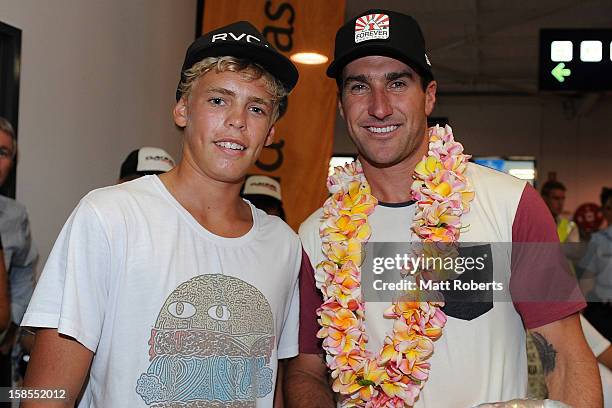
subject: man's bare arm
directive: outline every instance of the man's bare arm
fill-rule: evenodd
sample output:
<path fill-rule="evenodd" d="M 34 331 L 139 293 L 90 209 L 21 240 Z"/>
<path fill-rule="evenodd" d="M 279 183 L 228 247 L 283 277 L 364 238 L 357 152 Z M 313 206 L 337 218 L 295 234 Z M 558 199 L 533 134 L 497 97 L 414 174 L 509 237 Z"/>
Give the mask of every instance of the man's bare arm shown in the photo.
<path fill-rule="evenodd" d="M 537 348 L 540 356 L 549 393 L 549 398 L 561 401 L 576 408 L 586 407 L 590 408 L 601 407 L 603 403 L 600 377 L 595 357 L 587 344 L 583 334 L 578 315 L 574 314 L 561 320 L 531 330 Z"/>
<path fill-rule="evenodd" d="M 275 392 L 274 400 L 273 404 L 274 408 L 284 408 L 284 389 L 283 391 L 284 378 L 286 370 L 285 369 L 287 361 L 286 359 L 282 359 L 278 361 L 277 376 Z"/>
<path fill-rule="evenodd" d="M 311 354 L 299 354 L 298 356 L 288 361 L 284 384 L 285 401 L 287 408 L 332 408 L 336 406 L 335 399 L 328 380 L 328 370 L 321 355 Z"/>
<path fill-rule="evenodd" d="M 65 390 L 67 399 L 61 400 L 36 400 L 22 402 L 21 408 L 29 408 L 74 407 L 76 399 L 85 381 L 93 355 L 92 352 L 72 338 L 59 334 L 56 329 L 39 329 L 36 333 L 34 346 L 24 381 L 24 387 L 29 387 L 45 389 L 58 389 Z"/>

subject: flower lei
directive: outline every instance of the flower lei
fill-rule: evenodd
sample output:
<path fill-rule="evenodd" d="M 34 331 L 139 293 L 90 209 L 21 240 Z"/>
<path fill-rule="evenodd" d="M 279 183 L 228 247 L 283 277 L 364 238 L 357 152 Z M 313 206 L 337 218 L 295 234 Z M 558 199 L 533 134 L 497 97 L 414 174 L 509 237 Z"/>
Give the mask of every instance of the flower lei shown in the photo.
<path fill-rule="evenodd" d="M 326 359 L 333 381 L 333 390 L 344 397 L 342 407 L 406 407 L 414 404 L 429 375 L 430 365 L 427 361 L 433 353 L 433 341 L 440 337 L 447 319 L 442 309 L 444 302 L 410 300 L 405 298 L 396 299 L 384 314 L 384 318 L 395 319 L 392 334 L 387 334 L 381 351 L 377 355 L 366 350 L 367 336 L 365 332 L 365 307 L 361 292 L 362 245 L 369 240 L 371 233 L 368 217 L 374 210 L 377 203 L 363 172 L 358 160 L 343 167 L 336 167 L 334 174 L 328 178 L 327 185 L 331 195 L 325 203 L 320 235 L 326 260 L 317 265 L 315 276 L 318 288 L 323 292 L 324 302 L 317 312 L 321 328 L 316 336 L 323 339 L 323 348 L 327 351 Z M 463 146 L 454 140 L 451 127 L 429 129 L 429 152 L 416 167 L 411 192 L 417 207 L 411 230 L 424 242 L 457 242 L 462 228 L 460 218 L 468 210 L 475 193 L 464 173 L 470 156 L 463 154 Z"/>

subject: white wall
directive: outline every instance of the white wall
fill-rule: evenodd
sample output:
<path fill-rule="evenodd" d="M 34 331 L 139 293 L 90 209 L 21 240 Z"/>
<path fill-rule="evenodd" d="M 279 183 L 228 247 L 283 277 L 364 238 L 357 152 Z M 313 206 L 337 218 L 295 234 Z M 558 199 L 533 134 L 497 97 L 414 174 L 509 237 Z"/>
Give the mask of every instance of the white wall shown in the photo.
<path fill-rule="evenodd" d="M 93 1 L 65 0 L 1 0 L 0 5 L 0 20 L 22 30 L 22 55 L 19 124 L 19 161 L 17 171 L 17 199 L 28 207 L 34 238 L 44 262 L 64 222 L 80 198 L 90 189 L 115 183 L 121 162 L 130 151 L 143 145 L 159 146 L 166 149 L 177 158 L 180 148 L 180 134 L 174 127 L 171 116 L 175 90 L 186 47 L 194 39 L 196 0 L 115 0 Z"/>
<path fill-rule="evenodd" d="M 457 140 L 464 144 L 466 153 L 476 156 L 504 156 L 517 155 L 534 156 L 536 160 L 539 187 L 546 181 L 549 172 L 556 172 L 558 180 L 564 183 L 567 189 L 566 211 L 572 213 L 578 205 L 589 201 L 599 203 L 599 195 L 602 186 L 612 187 L 612 95 L 585 95 L 577 97 L 566 97 L 548 94 L 537 97 L 440 96 L 433 116 L 448 117 Z M 337 122 L 334 153 L 351 153 L 355 151 L 344 129 L 344 124 Z"/>

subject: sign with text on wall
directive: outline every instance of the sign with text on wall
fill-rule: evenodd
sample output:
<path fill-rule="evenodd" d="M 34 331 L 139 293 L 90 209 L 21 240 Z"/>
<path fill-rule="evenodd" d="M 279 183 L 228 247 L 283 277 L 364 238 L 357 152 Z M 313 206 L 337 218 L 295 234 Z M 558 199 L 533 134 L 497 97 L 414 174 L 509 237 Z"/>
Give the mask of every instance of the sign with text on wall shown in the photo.
<path fill-rule="evenodd" d="M 259 160 L 249 173 L 273 176 L 280 179 L 284 207 L 287 214 L 287 221 L 294 229 L 315 210 L 320 207 L 327 196 L 326 182 L 329 160 L 332 153 L 334 126 L 336 114 L 337 94 L 335 81 L 325 76 L 325 70 L 333 58 L 335 33 L 344 21 L 345 0 L 286 0 L 282 1 L 260 0 L 235 0 L 231 1 L 205 1 L 202 19 L 203 32 L 207 32 L 239 20 L 247 20 L 257 27 L 271 44 L 287 56 L 300 52 L 315 52 L 329 57 L 329 62 L 318 65 L 307 65 L 297 64 L 300 76 L 299 82 L 289 97 L 287 112 L 276 125 L 275 142 L 264 150 Z"/>
<path fill-rule="evenodd" d="M 540 29 L 539 83 L 541 90 L 564 91 L 595 91 L 612 90 L 612 29 Z"/>

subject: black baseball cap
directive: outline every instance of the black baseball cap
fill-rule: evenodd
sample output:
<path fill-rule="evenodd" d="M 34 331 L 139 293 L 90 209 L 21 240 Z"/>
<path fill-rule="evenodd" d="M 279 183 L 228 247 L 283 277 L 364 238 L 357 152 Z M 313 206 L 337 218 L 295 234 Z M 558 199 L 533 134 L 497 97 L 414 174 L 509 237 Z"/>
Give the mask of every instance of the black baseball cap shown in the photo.
<path fill-rule="evenodd" d="M 288 93 L 295 87 L 298 80 L 298 71 L 294 64 L 285 56 L 274 48 L 252 24 L 246 21 L 240 21 L 207 33 L 194 41 L 188 48 L 182 68 L 179 84 L 184 80 L 184 72 L 203 59 L 209 57 L 231 56 L 250 60 L 260 65 L 283 84 Z M 180 100 L 181 92 L 177 86 L 176 100 Z"/>
<path fill-rule="evenodd" d="M 327 69 L 327 76 L 338 79 L 341 75 L 344 67 L 353 60 L 367 56 L 377 55 L 390 57 L 400 60 L 414 69 L 423 77 L 433 80 L 433 75 L 429 59 L 426 54 L 424 37 L 418 24 L 413 17 L 397 12 L 380 9 L 370 9 L 351 19 L 338 30 L 335 40 L 334 60 Z"/>

